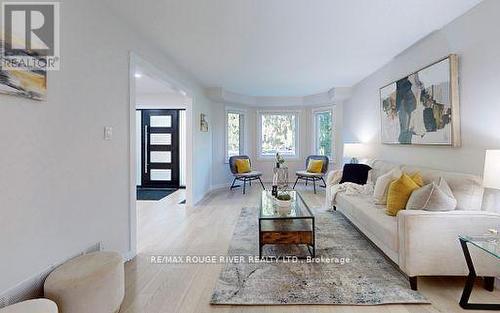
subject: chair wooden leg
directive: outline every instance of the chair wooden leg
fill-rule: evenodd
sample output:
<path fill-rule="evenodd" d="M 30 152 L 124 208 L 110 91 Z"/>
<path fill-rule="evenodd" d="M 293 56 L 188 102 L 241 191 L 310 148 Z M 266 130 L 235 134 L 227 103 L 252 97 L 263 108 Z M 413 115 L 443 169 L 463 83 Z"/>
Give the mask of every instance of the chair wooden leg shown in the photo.
<path fill-rule="evenodd" d="M 306 177 L 305 182 L 306 180 L 305 184 L 307 187 L 308 183 L 308 179 Z"/>
<path fill-rule="evenodd" d="M 314 194 L 316 194 L 316 179 L 313 178 L 313 186 Z"/>
<path fill-rule="evenodd" d="M 243 194 L 246 194 L 246 180 L 247 182 L 246 178 L 244 178 L 243 189 Z"/>
<path fill-rule="evenodd" d="M 250 178 L 249 183 L 250 187 L 252 184 L 252 180 Z"/>
<path fill-rule="evenodd" d="M 294 184 L 292 189 L 295 189 L 295 187 L 299 179 L 299 178 L 298 176 Z"/>

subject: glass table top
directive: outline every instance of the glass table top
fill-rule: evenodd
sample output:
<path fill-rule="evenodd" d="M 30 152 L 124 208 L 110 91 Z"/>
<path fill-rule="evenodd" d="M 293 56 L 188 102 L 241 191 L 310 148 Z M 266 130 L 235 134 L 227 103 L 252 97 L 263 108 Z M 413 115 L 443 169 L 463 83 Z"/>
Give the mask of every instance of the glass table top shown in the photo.
<path fill-rule="evenodd" d="M 459 239 L 460 238 L 465 241 L 470 243 L 475 246 L 500 259 L 500 238 L 498 235 L 490 234 L 486 234 L 484 235 L 459 235 Z"/>
<path fill-rule="evenodd" d="M 275 199 L 272 195 L 270 191 L 262 191 L 260 211 L 259 219 L 286 219 L 309 218 L 313 218 L 313 215 L 309 208 L 303 199 L 298 192 L 294 191 L 286 191 L 292 198 L 290 208 L 279 207 Z"/>

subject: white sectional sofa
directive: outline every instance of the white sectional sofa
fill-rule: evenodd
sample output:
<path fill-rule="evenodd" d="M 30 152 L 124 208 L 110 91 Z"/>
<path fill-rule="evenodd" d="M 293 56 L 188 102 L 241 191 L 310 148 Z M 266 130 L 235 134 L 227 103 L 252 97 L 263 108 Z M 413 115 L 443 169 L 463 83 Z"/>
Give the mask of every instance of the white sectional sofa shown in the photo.
<path fill-rule="evenodd" d="M 344 214 L 357 228 L 392 260 L 397 264 L 404 273 L 408 275 L 412 289 L 417 289 L 417 276 L 463 276 L 469 274 L 458 238 L 459 234 L 477 235 L 486 233 L 489 228 L 500 229 L 500 214 L 481 210 L 483 191 L 481 178 L 473 175 L 442 171 L 410 166 L 376 160 L 368 163 L 372 168 L 369 179 L 375 184 L 377 178 L 396 167 L 400 167 L 403 172 L 413 173 L 418 170 L 423 177 L 425 183 L 438 182 L 440 177 L 444 177 L 448 183 L 458 203 L 456 210 L 445 212 L 433 212 L 418 210 L 402 210 L 395 217 L 386 215 L 384 205 L 375 205 L 371 195 L 347 195 L 341 192 L 336 195 L 334 208 Z M 479 276 L 491 277 L 500 276 L 500 263 L 490 255 L 474 248 L 470 248 L 473 259 Z M 330 172 L 327 182 L 327 203 L 333 206 L 331 192 L 333 177 L 340 173 Z"/>

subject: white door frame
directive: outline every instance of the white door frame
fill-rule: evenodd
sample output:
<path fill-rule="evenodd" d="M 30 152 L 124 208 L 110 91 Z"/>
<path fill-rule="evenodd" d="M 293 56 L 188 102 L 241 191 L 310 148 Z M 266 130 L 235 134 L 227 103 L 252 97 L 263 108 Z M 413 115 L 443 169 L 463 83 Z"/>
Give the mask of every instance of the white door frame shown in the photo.
<path fill-rule="evenodd" d="M 193 141 L 192 121 L 193 123 L 192 108 L 194 99 L 193 93 L 189 88 L 141 57 L 136 52 L 130 52 L 129 57 L 129 161 L 129 226 L 129 251 L 126 258 L 131 260 L 137 253 L 137 223 L 136 200 L 136 104 L 135 79 L 136 68 L 139 67 L 149 76 L 164 81 L 177 90 L 185 95 L 186 101 L 183 105 L 186 110 L 186 206 L 193 204 L 192 181 L 192 171 L 193 159 L 192 155 Z"/>

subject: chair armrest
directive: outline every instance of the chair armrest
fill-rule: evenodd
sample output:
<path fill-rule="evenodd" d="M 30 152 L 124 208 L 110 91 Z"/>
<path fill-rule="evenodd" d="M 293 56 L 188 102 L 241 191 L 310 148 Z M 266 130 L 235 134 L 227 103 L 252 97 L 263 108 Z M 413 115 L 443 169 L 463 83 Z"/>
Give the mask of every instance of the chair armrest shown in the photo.
<path fill-rule="evenodd" d="M 461 234 L 477 235 L 486 233 L 489 228 L 500 228 L 500 213 L 480 211 L 463 211 L 433 212 L 418 210 L 402 210 L 397 214 L 398 224 L 399 248 L 399 267 L 410 276 L 429 275 L 466 275 L 468 271 L 458 237 Z M 471 250 L 478 272 L 492 276 L 500 275 L 500 268 L 497 260 L 493 260 L 484 252 Z"/>
<path fill-rule="evenodd" d="M 326 185 L 329 186 L 334 185 L 339 183 L 342 177 L 342 170 L 333 170 L 329 172 L 327 176 Z"/>

